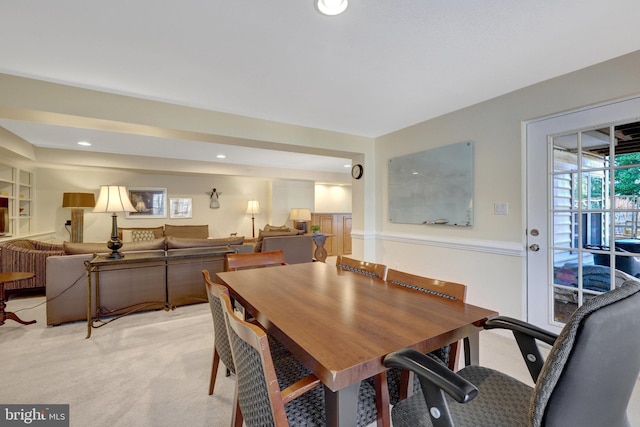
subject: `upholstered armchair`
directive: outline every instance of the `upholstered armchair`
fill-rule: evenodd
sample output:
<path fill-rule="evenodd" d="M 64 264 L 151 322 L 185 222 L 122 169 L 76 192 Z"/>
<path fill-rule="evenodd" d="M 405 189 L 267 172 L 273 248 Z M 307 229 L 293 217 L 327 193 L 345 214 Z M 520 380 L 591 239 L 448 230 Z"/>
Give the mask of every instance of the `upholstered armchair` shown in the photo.
<path fill-rule="evenodd" d="M 0 244 L 0 272 L 31 272 L 35 274 L 34 278 L 5 284 L 5 290 L 37 288 L 45 287 L 46 281 L 46 258 L 53 255 L 64 255 L 62 244 L 56 244 L 26 239 L 17 239 L 19 240 L 8 241 Z"/>

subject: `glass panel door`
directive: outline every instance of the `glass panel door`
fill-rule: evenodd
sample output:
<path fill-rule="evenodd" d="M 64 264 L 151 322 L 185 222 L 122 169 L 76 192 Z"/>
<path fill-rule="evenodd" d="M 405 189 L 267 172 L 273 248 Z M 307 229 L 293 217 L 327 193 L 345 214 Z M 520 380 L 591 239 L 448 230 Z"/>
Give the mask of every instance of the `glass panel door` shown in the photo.
<path fill-rule="evenodd" d="M 550 170 L 548 194 L 552 195 L 548 219 L 550 232 L 551 292 L 552 298 L 551 317 L 554 322 L 564 323 L 575 309 L 594 296 L 612 289 L 631 276 L 640 276 L 640 206 L 640 122 L 619 124 L 553 136 L 549 138 Z"/>

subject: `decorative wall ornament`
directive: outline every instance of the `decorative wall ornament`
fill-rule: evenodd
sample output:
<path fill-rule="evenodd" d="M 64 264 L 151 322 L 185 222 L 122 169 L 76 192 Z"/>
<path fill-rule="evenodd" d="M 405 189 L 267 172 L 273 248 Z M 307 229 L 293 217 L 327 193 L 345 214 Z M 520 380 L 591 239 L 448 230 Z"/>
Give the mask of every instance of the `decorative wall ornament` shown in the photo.
<path fill-rule="evenodd" d="M 210 208 L 212 209 L 216 209 L 220 208 L 219 197 L 222 193 L 223 192 L 217 192 L 217 188 L 213 188 L 212 191 L 207 192 L 210 196 Z"/>

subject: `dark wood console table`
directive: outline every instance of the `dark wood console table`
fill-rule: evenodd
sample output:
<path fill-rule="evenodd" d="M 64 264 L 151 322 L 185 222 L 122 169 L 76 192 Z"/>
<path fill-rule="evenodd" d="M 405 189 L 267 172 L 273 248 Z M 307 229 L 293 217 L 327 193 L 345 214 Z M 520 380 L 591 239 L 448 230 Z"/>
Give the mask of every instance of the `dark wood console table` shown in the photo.
<path fill-rule="evenodd" d="M 100 302 L 100 270 L 106 268 L 110 271 L 132 268 L 142 268 L 146 264 L 161 263 L 165 269 L 165 278 L 167 265 L 172 261 L 212 257 L 223 257 L 228 253 L 235 253 L 228 247 L 204 247 L 202 248 L 192 248 L 159 252 L 129 252 L 122 258 L 110 258 L 106 255 L 94 255 L 93 259 L 85 261 L 85 266 L 87 273 L 87 339 L 91 336 L 92 328 L 98 328 L 107 324 L 114 320 L 140 310 L 151 307 L 160 307 L 168 311 L 172 309 L 168 299 L 168 284 L 165 280 L 164 300 L 139 303 L 123 308 L 125 312 L 117 315 L 107 321 L 100 320 L 101 309 Z M 95 298 L 96 316 L 92 316 L 92 272 L 95 276 Z"/>
<path fill-rule="evenodd" d="M 15 313 L 9 312 L 5 312 L 6 305 L 5 300 L 4 284 L 7 283 L 16 281 L 29 279 L 34 277 L 34 273 L 28 272 L 4 272 L 0 274 L 0 325 L 4 324 L 5 320 L 13 320 L 21 324 L 26 325 L 36 323 L 36 320 L 26 321 L 21 320 Z"/>

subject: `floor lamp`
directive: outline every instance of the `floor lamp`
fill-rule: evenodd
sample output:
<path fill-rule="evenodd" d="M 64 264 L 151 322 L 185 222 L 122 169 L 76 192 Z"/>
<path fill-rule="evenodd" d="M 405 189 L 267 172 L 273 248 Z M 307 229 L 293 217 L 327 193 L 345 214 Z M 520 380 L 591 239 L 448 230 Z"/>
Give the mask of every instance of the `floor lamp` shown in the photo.
<path fill-rule="evenodd" d="M 251 200 L 249 201 L 248 201 L 246 213 L 251 215 L 252 223 L 252 237 L 255 237 L 255 214 L 259 214 L 260 213 L 260 209 L 259 202 L 255 200 Z"/>
<path fill-rule="evenodd" d="M 117 259 L 125 257 L 118 251 L 123 245 L 118 236 L 117 217 L 117 212 L 135 212 L 136 210 L 130 200 L 125 186 L 104 185 L 100 187 L 100 191 L 96 205 L 93 211 L 99 213 L 104 212 L 108 212 L 112 213 L 112 223 L 111 240 L 107 243 L 107 247 L 112 251 L 107 257 Z"/>
<path fill-rule="evenodd" d="M 70 238 L 72 243 L 83 243 L 83 224 L 84 208 L 93 208 L 95 205 L 95 197 L 93 193 L 80 193 L 70 192 L 68 193 L 63 193 L 63 202 L 62 204 L 63 208 L 71 208 L 71 223 Z"/>

